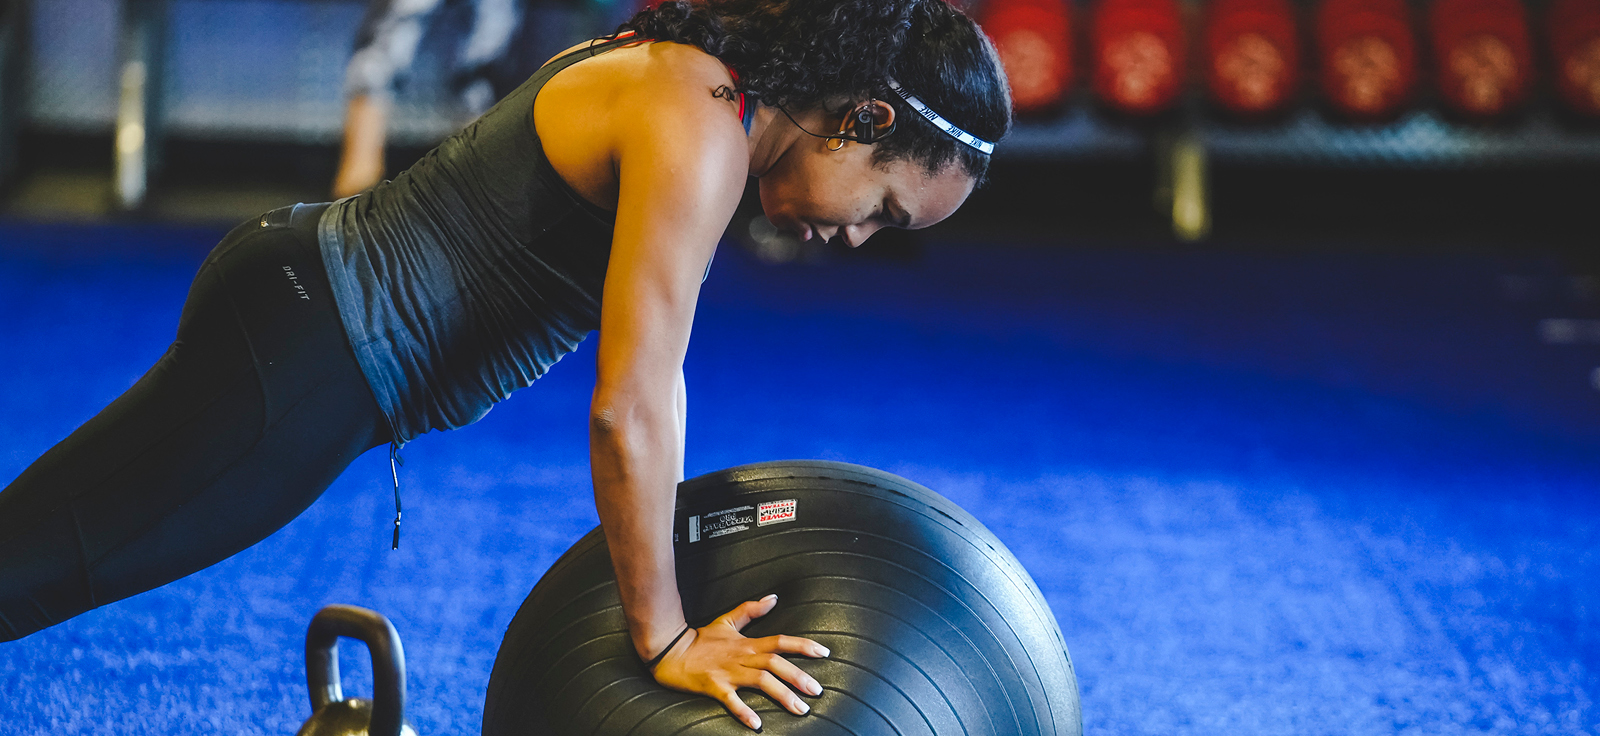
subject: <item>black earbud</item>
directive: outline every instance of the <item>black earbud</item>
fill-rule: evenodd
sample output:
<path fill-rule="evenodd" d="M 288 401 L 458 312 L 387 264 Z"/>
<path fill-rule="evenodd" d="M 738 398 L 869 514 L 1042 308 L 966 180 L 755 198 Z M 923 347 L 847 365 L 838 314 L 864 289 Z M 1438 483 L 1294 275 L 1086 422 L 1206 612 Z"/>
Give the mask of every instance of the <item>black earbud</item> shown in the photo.
<path fill-rule="evenodd" d="M 863 144 L 870 144 L 877 140 L 876 101 L 871 99 L 867 104 L 857 110 L 855 115 L 857 123 L 856 139 Z"/>
<path fill-rule="evenodd" d="M 880 130 L 880 125 L 878 121 L 879 103 L 876 99 L 871 99 L 865 104 L 855 109 L 841 121 L 841 127 L 836 135 L 824 135 L 813 132 L 800 125 L 786 109 L 781 106 L 777 107 L 799 130 L 807 135 L 826 140 L 830 151 L 840 151 L 847 140 L 869 145 L 883 139 L 895 132 L 898 122 L 891 117 L 886 129 Z"/>

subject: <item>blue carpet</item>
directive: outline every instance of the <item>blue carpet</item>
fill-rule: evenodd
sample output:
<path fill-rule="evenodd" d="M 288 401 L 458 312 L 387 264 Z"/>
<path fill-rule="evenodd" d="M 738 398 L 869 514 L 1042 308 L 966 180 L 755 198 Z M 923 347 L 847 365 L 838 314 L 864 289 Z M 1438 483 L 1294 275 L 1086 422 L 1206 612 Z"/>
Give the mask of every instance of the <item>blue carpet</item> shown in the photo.
<path fill-rule="evenodd" d="M 990 526 L 1033 574 L 1059 617 L 1081 679 L 1085 728 L 1095 734 L 1580 734 L 1600 730 L 1600 528 L 1600 393 L 1593 384 L 1600 346 L 1541 343 L 1539 319 L 1600 316 L 1592 296 L 1552 261 L 1483 256 L 1303 255 L 1118 248 L 1066 242 L 1050 249 L 940 243 L 912 263 L 857 257 L 771 267 L 725 246 L 705 289 L 687 369 L 691 395 L 689 473 L 775 458 L 831 458 L 884 467 L 943 492 Z M 366 455 L 305 514 L 265 542 L 207 571 L 0 648 L 0 733 L 291 734 L 308 713 L 301 650 L 305 622 L 322 605 L 338 601 L 378 608 L 395 620 L 410 659 L 411 717 L 425 734 L 476 733 L 489 670 L 504 626 L 549 562 L 596 522 L 587 483 L 585 417 L 594 366 L 592 342 L 470 429 L 423 438 L 407 449 L 407 535 L 399 552 L 388 550 L 390 501 L 383 453 Z M 0 230 L 0 382 L 0 478 L 7 479 L 132 383 L 169 342 L 188 280 L 217 230 L 1 225 Z M 345 654 L 347 692 L 370 692 L 365 657 Z"/>

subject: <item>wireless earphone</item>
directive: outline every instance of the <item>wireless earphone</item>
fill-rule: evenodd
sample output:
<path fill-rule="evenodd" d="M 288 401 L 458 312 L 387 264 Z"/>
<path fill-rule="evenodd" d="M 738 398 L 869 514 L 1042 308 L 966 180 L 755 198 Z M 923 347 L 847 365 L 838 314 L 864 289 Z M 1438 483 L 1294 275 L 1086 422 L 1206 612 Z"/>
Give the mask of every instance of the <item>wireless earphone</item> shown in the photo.
<path fill-rule="evenodd" d="M 877 109 L 876 100 L 870 100 L 855 111 L 856 124 L 855 139 L 864 144 L 870 144 L 877 140 L 877 120 L 876 115 Z"/>
<path fill-rule="evenodd" d="M 885 131 L 878 133 L 876 112 L 878 100 L 871 99 L 856 110 L 852 114 L 856 121 L 853 125 L 847 120 L 836 135 L 821 135 L 810 131 L 799 125 L 784 107 L 778 106 L 779 110 L 798 128 L 807 135 L 828 140 L 829 150 L 840 151 L 845 141 L 855 141 L 869 144 L 882 139 L 893 133 L 898 125 L 898 117 L 892 118 Z M 956 126 L 934 111 L 891 78 L 888 82 L 889 88 L 914 110 L 931 124 L 951 137 L 985 155 L 992 154 L 996 144 L 979 138 Z"/>
<path fill-rule="evenodd" d="M 870 99 L 850 113 L 842 122 L 838 133 L 831 135 L 824 135 L 813 132 L 802 127 L 784 107 L 778 106 L 779 110 L 799 129 L 805 134 L 818 138 L 826 139 L 830 150 L 839 151 L 847 140 L 869 145 L 885 138 L 896 130 L 899 121 L 892 119 L 886 130 L 879 131 L 878 105 L 882 103 L 875 99 Z"/>

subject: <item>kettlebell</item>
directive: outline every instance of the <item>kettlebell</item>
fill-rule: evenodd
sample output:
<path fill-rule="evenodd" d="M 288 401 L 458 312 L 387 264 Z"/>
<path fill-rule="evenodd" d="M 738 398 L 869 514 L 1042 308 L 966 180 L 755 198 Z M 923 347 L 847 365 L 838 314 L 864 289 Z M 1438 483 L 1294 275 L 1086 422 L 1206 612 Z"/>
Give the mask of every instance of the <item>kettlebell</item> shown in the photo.
<path fill-rule="evenodd" d="M 404 718 L 405 694 L 405 669 L 403 649 L 397 632 L 390 621 L 376 611 L 348 605 L 330 605 L 320 610 L 309 624 L 306 637 L 306 673 L 313 713 L 297 732 L 297 736 L 416 736 L 415 728 Z M 341 686 L 338 659 L 338 640 L 341 636 L 365 642 L 371 657 L 374 680 L 374 698 L 345 698 Z"/>

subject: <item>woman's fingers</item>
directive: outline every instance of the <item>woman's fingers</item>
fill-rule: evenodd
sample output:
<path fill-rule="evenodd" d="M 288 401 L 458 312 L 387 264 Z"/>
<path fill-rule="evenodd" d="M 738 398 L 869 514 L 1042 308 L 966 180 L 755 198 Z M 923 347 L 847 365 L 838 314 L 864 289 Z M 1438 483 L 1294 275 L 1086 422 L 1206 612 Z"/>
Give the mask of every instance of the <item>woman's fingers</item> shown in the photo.
<path fill-rule="evenodd" d="M 777 652 L 815 657 L 827 657 L 831 653 L 828 649 L 816 641 L 801 637 L 782 635 L 776 635 L 752 640 L 752 644 L 760 651 L 769 652 Z"/>
<path fill-rule="evenodd" d="M 820 683 L 793 663 L 775 653 L 753 655 L 744 662 L 745 666 L 764 671 L 763 674 L 769 673 L 799 689 L 803 693 L 814 696 L 820 695 L 822 691 Z"/>
<path fill-rule="evenodd" d="M 750 708 L 739 698 L 735 689 L 730 688 L 714 697 L 722 703 L 729 713 L 749 728 L 753 730 L 761 730 L 761 720 L 754 710 Z"/>
<path fill-rule="evenodd" d="M 769 671 L 762 671 L 754 684 L 780 705 L 796 715 L 804 715 L 809 712 L 810 706 L 796 695 Z"/>
<path fill-rule="evenodd" d="M 774 594 L 770 594 L 757 601 L 749 601 L 741 604 L 717 619 L 717 623 L 722 623 L 730 626 L 736 631 L 740 631 L 753 620 L 767 614 L 776 604 L 778 597 Z"/>
<path fill-rule="evenodd" d="M 751 729 L 760 730 L 761 718 L 737 696 L 737 687 L 757 687 L 794 715 L 806 715 L 811 707 L 794 691 L 813 696 L 822 694 L 822 687 L 815 679 L 781 655 L 785 654 L 824 657 L 829 655 L 827 648 L 810 639 L 784 635 L 752 639 L 745 638 L 739 632 L 752 621 L 771 612 L 778 602 L 775 594 L 758 600 L 745 602 L 720 617 L 710 626 L 701 629 L 679 657 L 668 656 L 654 672 L 659 683 L 676 689 L 707 694 L 721 702 L 730 714 Z"/>

